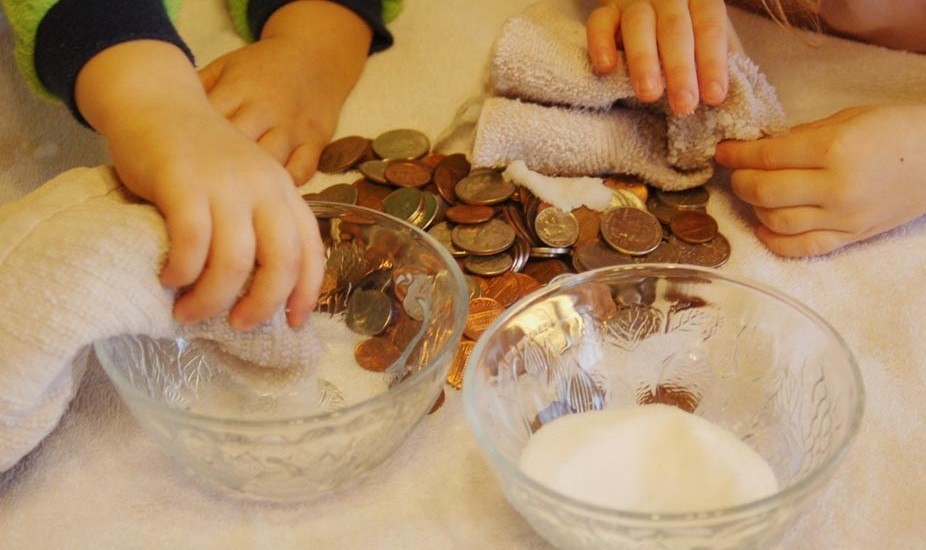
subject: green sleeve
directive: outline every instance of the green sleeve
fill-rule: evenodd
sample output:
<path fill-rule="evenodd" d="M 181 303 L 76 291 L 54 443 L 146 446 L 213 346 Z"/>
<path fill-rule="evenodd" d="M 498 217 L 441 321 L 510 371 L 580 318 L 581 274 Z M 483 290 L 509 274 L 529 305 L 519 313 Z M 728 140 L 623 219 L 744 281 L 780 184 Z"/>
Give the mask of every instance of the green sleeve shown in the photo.
<path fill-rule="evenodd" d="M 56 4 L 59 0 L 0 0 L 2 6 L 14 35 L 14 56 L 19 69 L 28 86 L 40 97 L 58 102 L 58 98 L 47 90 L 38 77 L 34 63 L 35 39 L 40 23 L 51 8 Z M 181 0 L 163 0 L 171 20 L 176 21 L 176 17 L 179 11 Z"/>
<path fill-rule="evenodd" d="M 249 0 L 227 0 L 232 21 L 234 28 L 238 34 L 248 42 L 253 42 L 255 38 L 251 32 L 247 13 Z M 383 21 L 387 23 L 393 20 L 401 10 L 403 0 L 382 0 L 383 17 Z"/>

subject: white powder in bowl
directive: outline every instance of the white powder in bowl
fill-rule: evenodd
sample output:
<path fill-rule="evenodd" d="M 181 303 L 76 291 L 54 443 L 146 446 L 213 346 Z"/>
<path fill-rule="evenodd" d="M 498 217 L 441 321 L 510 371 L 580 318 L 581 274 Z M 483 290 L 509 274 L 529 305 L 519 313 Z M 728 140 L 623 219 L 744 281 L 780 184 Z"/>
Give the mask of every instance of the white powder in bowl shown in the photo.
<path fill-rule="evenodd" d="M 730 432 L 702 418 L 671 406 L 653 404 L 618 410 L 600 410 L 563 416 L 545 425 L 531 437 L 520 458 L 520 467 L 526 474 L 545 486 L 579 501 L 619 510 L 644 513 L 681 513 L 714 510 L 742 504 L 774 494 L 778 489 L 778 482 L 768 463 L 750 447 Z"/>

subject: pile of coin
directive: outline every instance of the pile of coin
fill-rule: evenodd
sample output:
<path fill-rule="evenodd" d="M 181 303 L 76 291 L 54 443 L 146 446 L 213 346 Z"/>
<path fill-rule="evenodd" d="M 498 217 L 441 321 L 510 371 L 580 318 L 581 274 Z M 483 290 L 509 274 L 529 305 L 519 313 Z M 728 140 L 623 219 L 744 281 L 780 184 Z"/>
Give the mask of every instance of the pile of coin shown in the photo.
<path fill-rule="evenodd" d="M 604 213 L 582 207 L 566 212 L 537 198 L 528 189 L 506 180 L 498 170 L 472 167 L 464 154 L 431 153 L 428 137 L 412 129 L 396 129 L 372 139 L 352 135 L 332 142 L 322 152 L 318 169 L 327 173 L 341 173 L 356 169 L 364 176 L 356 181 L 334 185 L 316 193 L 305 195 L 304 199 L 355 204 L 392 215 L 426 231 L 445 246 L 465 271 L 470 293 L 470 307 L 464 337 L 447 380 L 458 389 L 462 384 L 462 371 L 474 343 L 493 320 L 512 303 L 561 274 L 630 263 L 682 263 L 719 268 L 730 255 L 730 243 L 718 231 L 717 223 L 706 211 L 709 195 L 704 187 L 678 192 L 661 191 L 631 178 L 613 176 L 604 180 L 612 192 L 611 204 Z"/>

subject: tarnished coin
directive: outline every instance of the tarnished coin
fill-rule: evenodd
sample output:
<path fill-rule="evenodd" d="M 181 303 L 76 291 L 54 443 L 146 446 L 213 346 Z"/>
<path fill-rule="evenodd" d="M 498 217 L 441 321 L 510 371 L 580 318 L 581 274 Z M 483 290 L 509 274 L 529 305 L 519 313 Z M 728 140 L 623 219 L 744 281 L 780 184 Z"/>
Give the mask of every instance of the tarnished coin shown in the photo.
<path fill-rule="evenodd" d="M 446 214 L 447 218 L 454 223 L 467 224 L 476 224 L 485 222 L 491 219 L 495 214 L 495 209 L 490 206 L 486 206 L 462 204 L 457 204 L 447 209 Z"/>
<path fill-rule="evenodd" d="M 453 257 L 463 257 L 467 255 L 466 251 L 462 250 L 455 246 L 452 241 L 452 227 L 446 222 L 441 222 L 428 229 L 428 233 L 433 237 L 449 251 Z"/>
<path fill-rule="evenodd" d="M 356 290 L 351 294 L 348 304 L 346 315 L 346 323 L 349 328 L 356 333 L 368 336 L 376 336 L 385 330 L 393 316 L 391 299 L 385 293 L 374 290 Z"/>
<path fill-rule="evenodd" d="M 641 255 L 652 251 L 658 246 L 662 239 L 662 230 L 659 220 L 653 215 L 647 211 L 631 207 L 619 207 L 610 209 L 602 216 L 601 233 L 605 241 L 617 251 L 632 255 Z"/>
<path fill-rule="evenodd" d="M 705 243 L 711 240 L 717 235 L 718 227 L 716 220 L 707 213 L 695 210 L 684 210 L 674 217 L 670 223 L 670 227 L 673 233 L 680 239 L 689 243 L 696 244 Z"/>
<path fill-rule="evenodd" d="M 563 211 L 558 208 L 552 206 L 544 209 L 538 213 L 534 222 L 535 230 L 540 240 L 551 247 L 560 248 L 572 246 L 577 241 L 579 234 L 579 222 L 572 213 Z"/>
<path fill-rule="evenodd" d="M 679 253 L 675 246 L 669 240 L 663 240 L 653 251 L 645 255 L 631 257 L 633 263 L 679 263 Z"/>
<path fill-rule="evenodd" d="M 716 237 L 707 243 L 699 244 L 693 244 L 687 243 L 674 236 L 669 239 L 678 251 L 680 263 L 691 264 L 706 267 L 719 267 L 727 261 L 731 252 L 730 244 L 722 234 L 718 233 Z"/>
<path fill-rule="evenodd" d="M 408 129 L 397 129 L 383 133 L 374 139 L 372 145 L 374 151 L 380 158 L 388 160 L 395 159 L 417 159 L 427 154 L 430 149 L 430 141 L 426 135 L 416 130 Z"/>
<path fill-rule="evenodd" d="M 453 387 L 457 389 L 462 389 L 464 371 L 468 360 L 475 346 L 475 341 L 467 339 L 462 339 L 458 345 L 456 351 L 450 370 L 447 377 L 447 382 Z"/>
<path fill-rule="evenodd" d="M 354 356 L 357 364 L 366 370 L 374 372 L 385 372 L 401 355 L 401 350 L 395 345 L 391 339 L 384 337 L 372 337 L 361 342 L 355 347 Z"/>
<path fill-rule="evenodd" d="M 466 337 L 477 341 L 489 326 L 504 310 L 503 306 L 493 299 L 484 297 L 480 297 L 470 301 L 468 314 L 465 322 L 464 333 Z"/>
<path fill-rule="evenodd" d="M 495 276 L 510 270 L 513 265 L 513 259 L 510 254 L 503 252 L 498 254 L 487 256 L 470 255 L 463 259 L 463 265 L 466 270 L 474 274 L 488 277 Z"/>
<path fill-rule="evenodd" d="M 475 205 L 489 205 L 501 203 L 508 199 L 514 194 L 516 187 L 513 183 L 505 179 L 500 172 L 492 170 L 485 170 L 481 171 L 474 171 L 459 181 L 455 187 L 455 194 L 462 202 Z"/>
<path fill-rule="evenodd" d="M 388 162 L 384 170 L 384 176 L 388 183 L 401 187 L 422 187 L 431 181 L 432 172 L 430 167 L 423 162 L 411 159 L 396 159 Z"/>
<path fill-rule="evenodd" d="M 647 203 L 647 210 L 655 216 L 662 223 L 666 225 L 670 224 L 672 219 L 682 211 L 662 203 L 654 197 L 651 197 Z"/>
<path fill-rule="evenodd" d="M 341 173 L 347 171 L 362 159 L 369 145 L 369 140 L 359 136 L 347 136 L 332 142 L 325 146 L 320 155 L 318 165 L 318 170 L 324 173 Z"/>
<path fill-rule="evenodd" d="M 496 218 L 489 220 L 480 224 L 464 225 L 457 225 L 452 232 L 452 241 L 458 247 L 472 254 L 479 255 L 493 255 L 508 249 L 513 243 L 515 239 L 515 230 L 505 222 Z"/>
<path fill-rule="evenodd" d="M 661 190 L 657 191 L 656 197 L 661 203 L 673 208 L 680 210 L 695 210 L 705 208 L 709 200 L 709 194 L 707 190 L 704 186 L 699 186 L 687 190 L 670 192 Z"/>
<path fill-rule="evenodd" d="M 345 183 L 330 186 L 320 191 L 318 200 L 353 205 L 357 203 L 358 197 L 358 191 L 356 187 L 350 184 Z"/>
<path fill-rule="evenodd" d="M 393 188 L 371 182 L 365 179 L 359 179 L 353 183 L 358 192 L 357 205 L 379 211 L 384 211 L 383 199 L 395 190 Z"/>
<path fill-rule="evenodd" d="M 377 159 L 362 162 L 358 165 L 358 169 L 365 178 L 371 181 L 379 184 L 383 184 L 387 183 L 385 176 L 385 168 L 388 161 Z"/>
<path fill-rule="evenodd" d="M 617 251 L 599 239 L 595 239 L 578 246 L 574 251 L 575 267 L 580 271 L 590 270 L 608 266 L 621 265 L 632 263 L 632 256 Z"/>
<path fill-rule="evenodd" d="M 447 202 L 451 204 L 455 203 L 457 199 L 454 190 L 457 183 L 469 174 L 471 165 L 464 154 L 460 153 L 456 153 L 447 156 L 438 163 L 434 170 L 433 176 L 433 180 L 437 187 L 439 193 Z"/>
<path fill-rule="evenodd" d="M 496 300 L 504 307 L 508 307 L 520 298 L 520 287 L 519 280 L 515 274 L 510 272 L 506 272 L 498 276 L 493 277 L 487 281 L 488 285 L 488 291 L 485 296 Z"/>
<path fill-rule="evenodd" d="M 420 216 L 425 207 L 425 197 L 423 193 L 416 188 L 399 188 L 392 192 L 383 199 L 383 206 L 386 213 L 401 220 L 410 221 Z"/>
<path fill-rule="evenodd" d="M 432 172 L 436 167 L 447 155 L 443 153 L 432 153 L 425 156 L 421 159 L 422 162 L 431 168 Z"/>

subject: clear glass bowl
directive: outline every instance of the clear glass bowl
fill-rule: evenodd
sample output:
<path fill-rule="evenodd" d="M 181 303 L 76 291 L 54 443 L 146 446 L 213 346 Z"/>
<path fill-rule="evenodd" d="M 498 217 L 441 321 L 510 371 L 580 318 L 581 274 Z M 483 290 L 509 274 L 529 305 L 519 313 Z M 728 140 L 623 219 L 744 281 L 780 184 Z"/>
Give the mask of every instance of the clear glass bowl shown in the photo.
<path fill-rule="evenodd" d="M 352 345 L 314 374 L 289 383 L 285 377 L 262 386 L 241 375 L 240 366 L 207 342 L 179 337 L 156 340 L 146 336 L 128 335 L 94 343 L 100 363 L 131 411 L 148 433 L 176 461 L 208 485 L 236 495 L 271 501 L 308 501 L 366 477 L 400 446 L 412 429 L 429 410 L 440 393 L 462 332 L 468 307 L 468 292 L 459 266 L 442 245 L 421 230 L 386 215 L 360 207 L 327 203 L 311 203 L 325 235 L 335 235 L 339 242 L 327 238 L 327 276 L 335 270 L 353 269 L 351 285 L 362 286 L 355 249 L 369 250 L 369 243 L 375 243 L 378 264 L 425 281 L 414 288 L 421 319 L 403 339 L 402 354 L 385 373 L 371 373 L 352 363 Z M 347 318 L 345 306 L 349 288 L 327 283 L 317 309 L 340 331 Z M 343 397 L 351 393 L 364 398 L 353 403 Z M 373 277 L 377 285 L 390 284 L 383 278 Z"/>
<path fill-rule="evenodd" d="M 774 289 L 709 269 L 658 264 L 612 267 L 559 278 L 510 307 L 485 333 L 475 347 L 465 370 L 463 393 L 466 417 L 508 500 L 541 536 L 560 548 L 648 550 L 762 549 L 771 547 L 831 475 L 857 433 L 863 413 L 863 385 L 856 361 L 840 335 L 816 313 Z M 604 408 L 621 408 L 656 402 L 678 406 L 731 431 L 767 461 L 780 481 L 778 494 L 734 507 L 681 514 L 652 514 L 610 509 L 581 502 L 558 493 L 526 476 L 518 467 L 521 452 L 538 426 L 564 414 Z"/>

